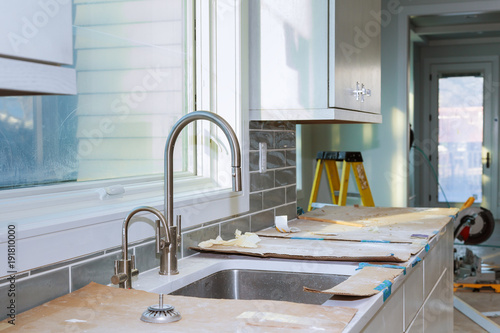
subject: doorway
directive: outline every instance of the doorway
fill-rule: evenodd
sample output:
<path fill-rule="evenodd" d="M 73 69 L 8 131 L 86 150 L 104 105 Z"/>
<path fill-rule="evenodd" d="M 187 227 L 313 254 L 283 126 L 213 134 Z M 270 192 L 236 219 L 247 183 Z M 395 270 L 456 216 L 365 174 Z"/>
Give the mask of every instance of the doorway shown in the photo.
<path fill-rule="evenodd" d="M 496 207 L 497 185 L 493 176 L 497 158 L 495 153 L 498 149 L 496 139 L 496 126 L 491 125 L 498 121 L 493 110 L 492 93 L 494 88 L 492 75 L 493 65 L 491 61 L 474 61 L 470 59 L 426 59 L 424 81 L 423 91 L 424 95 L 422 119 L 423 133 L 426 140 L 421 147 L 416 147 L 427 160 L 429 167 L 421 167 L 423 196 L 428 202 L 429 207 L 458 207 L 471 196 L 475 198 L 475 205 L 487 208 Z"/>

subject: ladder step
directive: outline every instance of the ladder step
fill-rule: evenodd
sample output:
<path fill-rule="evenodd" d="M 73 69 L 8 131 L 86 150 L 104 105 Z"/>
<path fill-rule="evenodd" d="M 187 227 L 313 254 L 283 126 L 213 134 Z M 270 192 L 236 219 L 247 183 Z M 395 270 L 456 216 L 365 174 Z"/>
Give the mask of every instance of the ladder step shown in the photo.
<path fill-rule="evenodd" d="M 317 160 L 333 160 L 337 161 L 358 162 L 363 162 L 363 160 L 362 156 L 360 152 L 344 151 L 321 151 L 317 153 L 316 161 Z"/>

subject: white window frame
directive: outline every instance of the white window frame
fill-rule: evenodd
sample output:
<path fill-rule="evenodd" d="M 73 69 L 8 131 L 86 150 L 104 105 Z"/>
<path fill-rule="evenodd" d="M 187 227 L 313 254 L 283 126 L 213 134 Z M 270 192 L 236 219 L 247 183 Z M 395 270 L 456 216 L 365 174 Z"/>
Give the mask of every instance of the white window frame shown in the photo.
<path fill-rule="evenodd" d="M 0 251 L 7 253 L 7 237 L 8 225 L 16 225 L 17 264 L 16 271 L 20 272 L 121 245 L 121 224 L 127 213 L 137 206 L 146 205 L 155 207 L 163 211 L 163 181 L 154 176 L 58 185 L 0 191 Z M 201 193 L 199 189 L 205 180 L 198 184 L 192 192 L 186 192 L 174 199 L 174 215 L 183 215 L 183 228 L 191 228 L 206 222 L 240 214 L 249 210 L 248 127 L 247 88 L 246 84 L 247 60 L 242 55 L 246 54 L 246 27 L 244 1 L 236 0 L 210 0 L 208 5 L 201 8 L 209 11 L 212 23 L 209 36 L 211 48 L 208 59 L 204 49 L 201 63 L 197 60 L 197 73 L 191 84 L 197 87 L 198 101 L 197 108 L 217 112 L 233 124 L 239 139 L 242 153 L 242 173 L 243 191 L 235 193 L 229 190 Z M 145 216 L 138 219 L 149 223 L 132 223 L 129 242 L 154 236 L 152 218 Z M 181 177 L 174 180 L 174 188 L 192 181 L 192 177 Z M 7 267 L 0 265 L 0 277 L 7 275 Z M 107 194 L 106 190 L 111 193 L 115 190 L 124 194 Z M 207 0 L 193 0 L 206 5 Z M 200 12 L 205 18 L 207 12 Z M 227 110 L 233 110 L 232 114 L 228 114 Z"/>

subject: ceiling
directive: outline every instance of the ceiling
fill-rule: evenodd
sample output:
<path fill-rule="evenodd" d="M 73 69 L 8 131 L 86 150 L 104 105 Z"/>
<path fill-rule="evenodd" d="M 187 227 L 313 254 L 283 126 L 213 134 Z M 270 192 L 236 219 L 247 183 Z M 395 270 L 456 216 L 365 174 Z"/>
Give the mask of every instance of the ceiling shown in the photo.
<path fill-rule="evenodd" d="M 424 40 L 431 41 L 457 39 L 464 39 L 492 37 L 500 37 L 500 11 L 496 12 L 479 12 L 459 13 L 440 15 L 415 16 L 410 18 L 413 31 Z"/>

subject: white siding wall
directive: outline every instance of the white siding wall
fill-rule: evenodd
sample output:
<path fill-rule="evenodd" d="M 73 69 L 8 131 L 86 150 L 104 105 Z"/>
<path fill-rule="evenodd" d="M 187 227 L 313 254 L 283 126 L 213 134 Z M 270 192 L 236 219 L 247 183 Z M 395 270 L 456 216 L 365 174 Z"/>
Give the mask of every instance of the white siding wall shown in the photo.
<path fill-rule="evenodd" d="M 182 1 L 93 1 L 75 1 L 75 50 L 77 77 L 78 101 L 75 111 L 78 116 L 79 161 L 80 165 L 78 179 L 83 180 L 121 177 L 140 174 L 162 173 L 163 168 L 163 152 L 166 137 L 173 124 L 184 112 L 184 47 L 183 43 L 184 29 Z M 177 171 L 181 168 L 181 149 L 177 149 Z"/>

